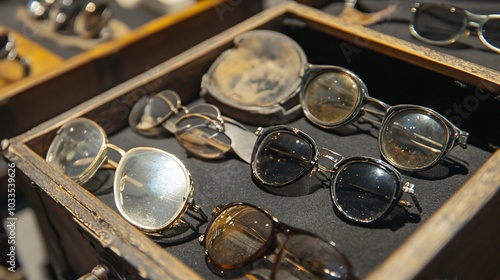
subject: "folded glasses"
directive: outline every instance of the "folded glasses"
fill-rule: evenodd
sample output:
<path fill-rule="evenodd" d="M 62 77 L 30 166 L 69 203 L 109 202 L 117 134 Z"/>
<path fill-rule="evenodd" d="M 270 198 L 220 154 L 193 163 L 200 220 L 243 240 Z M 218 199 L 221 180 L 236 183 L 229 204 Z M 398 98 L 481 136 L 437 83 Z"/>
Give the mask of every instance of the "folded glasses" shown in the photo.
<path fill-rule="evenodd" d="M 249 163 L 251 154 L 251 148 L 256 138 L 255 134 L 251 133 L 242 125 L 236 121 L 222 116 L 218 108 L 210 104 L 198 104 L 188 109 L 181 105 L 180 97 L 173 91 L 167 90 L 150 97 L 142 97 L 134 106 L 129 117 L 129 125 L 141 134 L 150 135 L 156 135 L 166 130 L 173 134 L 176 138 L 181 146 L 196 156 L 206 159 L 213 159 L 218 158 L 232 150 L 242 159 Z"/>
<path fill-rule="evenodd" d="M 266 260 L 272 263 L 271 279 L 348 279 L 353 277 L 352 270 L 348 261 L 332 244 L 323 240 L 317 236 L 306 231 L 294 228 L 280 222 L 269 213 L 251 204 L 233 203 L 225 206 L 220 206 L 215 209 L 210 222 L 205 233 L 200 239 L 203 243 L 208 266 L 213 270 L 219 272 L 233 271 L 251 266 L 260 260 Z"/>
<path fill-rule="evenodd" d="M 107 152 L 113 150 L 119 153 L 122 157 L 116 167 L 113 185 L 115 202 L 120 214 L 129 222 L 153 237 L 163 237 L 165 232 L 180 224 L 183 215 L 189 208 L 204 216 L 200 209 L 193 203 L 193 194 L 194 188 L 192 178 L 189 172 L 181 161 L 173 155 L 160 149 L 145 147 L 133 148 L 126 152 L 118 147 L 108 142 L 105 131 L 96 123 L 88 119 L 78 118 L 63 125 L 58 131 L 48 150 L 46 161 L 80 185 L 90 180 L 101 166 L 108 161 Z"/>
<path fill-rule="evenodd" d="M 466 148 L 466 143 L 469 133 L 461 130 L 437 112 L 425 107 L 414 105 L 406 105 L 390 106 L 368 95 L 368 90 L 362 80 L 356 75 L 345 68 L 334 66 L 315 66 L 313 71 L 307 72 L 306 82 L 301 93 L 301 102 L 305 117 L 318 126 L 329 129 L 342 127 L 355 121 L 368 112 L 372 118 L 366 116 L 365 120 L 380 126 L 378 138 L 379 149 L 383 159 L 399 169 L 406 171 L 422 171 L 433 166 L 444 157 L 457 145 Z"/>
<path fill-rule="evenodd" d="M 262 131 L 257 140 L 252 156 L 251 170 L 254 179 L 261 185 L 272 191 L 287 186 L 294 188 L 301 184 L 294 184 L 303 180 L 310 179 L 317 173 L 326 173 L 331 179 L 331 197 L 338 212 L 347 219 L 359 223 L 368 224 L 383 219 L 398 204 L 409 207 L 411 206 L 410 202 L 401 199 L 403 193 L 409 194 L 420 213 L 422 210 L 416 198 L 413 184 L 403 181 L 401 174 L 394 168 L 383 161 L 367 157 L 355 157 L 346 159 L 333 151 L 323 148 L 328 153 L 320 153 L 314 140 L 302 131 L 288 126 L 275 126 Z M 333 168 L 327 168 L 319 162 L 321 158 L 333 162 Z"/>
<path fill-rule="evenodd" d="M 440 45 L 448 45 L 453 43 L 462 36 L 468 36 L 472 28 L 476 30 L 479 38 L 484 45 L 495 52 L 500 53 L 500 14 L 483 15 L 475 14 L 461 8 L 446 4 L 440 3 L 423 3 L 425 4 L 416 3 L 412 9 L 414 16 L 410 28 L 411 34 L 421 41 L 431 44 Z"/>

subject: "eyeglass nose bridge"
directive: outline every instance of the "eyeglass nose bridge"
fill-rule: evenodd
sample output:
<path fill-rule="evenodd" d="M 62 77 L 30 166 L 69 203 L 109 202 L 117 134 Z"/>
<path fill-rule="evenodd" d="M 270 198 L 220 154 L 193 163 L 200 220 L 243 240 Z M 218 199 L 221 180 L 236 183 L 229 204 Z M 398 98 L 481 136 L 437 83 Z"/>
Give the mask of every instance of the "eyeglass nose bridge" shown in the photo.
<path fill-rule="evenodd" d="M 321 150 L 327 152 L 325 153 L 319 153 L 319 156 L 332 162 L 333 164 L 332 168 L 328 168 L 318 162 L 317 169 L 323 172 L 329 173 L 331 174 L 335 172 L 336 172 L 337 168 L 339 162 L 344 161 L 345 157 L 334 151 L 330 149 L 322 147 Z"/>

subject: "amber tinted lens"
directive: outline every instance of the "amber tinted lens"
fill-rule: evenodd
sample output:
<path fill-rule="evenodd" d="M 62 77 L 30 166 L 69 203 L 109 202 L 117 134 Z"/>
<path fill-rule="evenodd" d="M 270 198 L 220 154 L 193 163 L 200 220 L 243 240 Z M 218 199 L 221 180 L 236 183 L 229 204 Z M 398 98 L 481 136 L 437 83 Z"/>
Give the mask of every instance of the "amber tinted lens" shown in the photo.
<path fill-rule="evenodd" d="M 424 114 L 418 111 L 408 110 L 393 115 L 385 122 L 380 134 L 380 141 L 383 154 L 388 161 L 399 167 L 406 169 L 422 169 L 430 166 L 440 159 L 446 148 L 449 137 L 447 128 L 440 120 L 431 115 Z"/>
<path fill-rule="evenodd" d="M 333 201 L 339 212 L 348 218 L 360 222 L 369 223 L 381 218 L 391 207 L 399 187 L 399 182 L 395 174 L 378 164 L 370 162 L 353 161 L 346 164 L 340 168 L 334 182 L 332 192 Z"/>
<path fill-rule="evenodd" d="M 292 279 L 347 279 L 350 273 L 348 264 L 345 258 L 338 252 L 334 246 L 316 237 L 312 236 L 299 234 L 291 236 L 284 246 L 280 254 L 274 273 L 274 279 L 281 279 L 285 280 Z"/>
<path fill-rule="evenodd" d="M 289 183 L 300 177 L 310 169 L 312 160 L 313 160 L 315 151 L 312 143 L 307 139 L 289 131 L 283 130 L 278 130 L 270 133 L 264 137 L 253 156 L 251 166 L 254 174 L 259 182 L 265 185 L 272 186 L 281 186 Z"/>
<path fill-rule="evenodd" d="M 138 130 L 147 130 L 155 127 L 159 125 L 167 118 L 173 113 L 172 105 L 163 99 L 158 96 L 154 96 L 150 97 L 144 97 L 140 99 L 133 107 L 129 116 L 129 124 L 133 127 Z"/>
<path fill-rule="evenodd" d="M 323 125 L 330 126 L 334 126 L 341 125 L 348 120 L 355 111 L 361 94 L 360 89 L 354 78 L 347 73 L 340 71 L 326 71 L 314 77 L 305 90 L 304 99 L 304 105 L 308 111 L 312 120 L 318 122 Z"/>
<path fill-rule="evenodd" d="M 247 262 L 257 258 L 256 254 L 262 250 L 271 237 L 273 229 L 273 223 L 271 218 L 263 212 L 253 207 L 241 205 L 228 207 L 216 216 L 205 236 L 205 248 L 211 261 L 222 268 L 228 269 L 244 265 Z"/>
<path fill-rule="evenodd" d="M 176 124 L 177 130 L 175 134 L 178 141 L 183 147 L 195 155 L 204 158 L 218 158 L 231 149 L 231 139 L 226 135 L 218 130 L 216 122 L 205 118 L 196 116 L 187 116 L 183 118 Z"/>
<path fill-rule="evenodd" d="M 466 17 L 463 11 L 454 7 L 445 5 L 441 6 L 431 5 L 425 5 L 420 7 L 415 14 L 413 25 L 416 32 L 421 36 L 429 40 L 440 42 L 451 40 L 460 34 L 464 29 L 466 22 Z"/>

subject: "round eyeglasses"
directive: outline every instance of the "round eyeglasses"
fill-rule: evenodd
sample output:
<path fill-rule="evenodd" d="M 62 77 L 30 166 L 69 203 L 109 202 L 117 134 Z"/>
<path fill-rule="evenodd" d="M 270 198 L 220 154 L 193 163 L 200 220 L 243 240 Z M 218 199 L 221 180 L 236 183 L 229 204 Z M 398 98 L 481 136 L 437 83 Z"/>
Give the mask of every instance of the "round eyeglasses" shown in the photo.
<path fill-rule="evenodd" d="M 279 222 L 276 218 L 267 212 L 254 205 L 242 203 L 232 203 L 227 205 L 217 207 L 214 211 L 210 222 L 205 233 L 200 239 L 203 243 L 208 266 L 215 272 L 220 273 L 222 270 L 225 276 L 229 272 L 247 269 L 259 260 L 266 260 L 272 263 L 271 279 L 353 279 L 352 269 L 347 259 L 330 243 L 309 232 L 295 228 Z"/>
<path fill-rule="evenodd" d="M 444 157 L 457 145 L 466 148 L 466 143 L 469 133 L 462 131 L 440 114 L 428 108 L 416 105 L 406 105 L 390 106 L 368 95 L 368 91 L 362 80 L 356 75 L 345 68 L 333 66 L 314 66 L 312 70 L 307 72 L 306 82 L 301 93 L 301 102 L 306 118 L 318 126 L 329 129 L 342 127 L 355 121 L 368 112 L 373 117 L 364 119 L 380 127 L 378 140 L 380 153 L 383 159 L 399 169 L 406 171 L 421 171 L 432 167 Z"/>
<path fill-rule="evenodd" d="M 118 147 L 108 142 L 105 131 L 96 123 L 88 119 L 78 118 L 67 123 L 60 128 L 50 146 L 46 158 L 47 162 L 80 185 L 86 183 L 108 159 L 107 154 L 108 150 L 117 151 L 122 157 L 116 167 L 113 185 L 115 202 L 119 212 L 128 222 L 154 237 L 162 237 L 162 234 L 180 223 L 183 215 L 190 208 L 205 216 L 193 202 L 193 193 L 194 189 L 191 175 L 182 162 L 172 154 L 159 149 L 147 147 L 133 148 L 126 152 Z"/>
<path fill-rule="evenodd" d="M 142 97 L 133 107 L 129 116 L 129 124 L 136 131 L 142 134 L 150 136 L 159 134 L 163 131 L 167 131 L 174 135 L 181 146 L 196 156 L 205 159 L 214 159 L 222 156 L 230 151 L 234 151 L 241 159 L 248 163 L 250 162 L 251 148 L 256 138 L 255 134 L 251 133 L 241 124 L 234 120 L 222 116 L 220 111 L 216 106 L 204 103 L 196 105 L 188 109 L 181 104 L 181 100 L 177 93 L 171 90 L 166 90 L 149 97 Z"/>
<path fill-rule="evenodd" d="M 413 184 L 403 181 L 401 174 L 394 168 L 383 161 L 367 157 L 356 157 L 346 159 L 340 155 L 328 149 L 322 149 L 325 153 L 320 153 L 314 140 L 302 131 L 288 126 L 275 126 L 262 131 L 257 140 L 252 156 L 251 170 L 253 178 L 261 185 L 266 187 L 272 191 L 287 186 L 297 187 L 296 182 L 310 178 L 317 173 L 327 173 L 331 179 L 331 197 L 338 213 L 349 220 L 365 224 L 373 223 L 384 218 L 398 204 L 409 207 L 412 203 L 401 199 L 403 193 L 409 194 L 418 210 L 422 211 L 415 195 Z M 333 168 L 327 168 L 320 163 L 320 157 L 333 162 Z"/>
<path fill-rule="evenodd" d="M 477 34 L 482 43 L 491 50 L 500 54 L 500 14 L 482 15 L 472 13 L 464 9 L 444 3 L 416 3 L 412 9 L 414 17 L 410 27 L 411 34 L 416 38 L 426 43 L 437 45 L 448 45 L 454 43 L 462 36 L 467 37 L 470 33 L 472 28 L 477 29 Z"/>

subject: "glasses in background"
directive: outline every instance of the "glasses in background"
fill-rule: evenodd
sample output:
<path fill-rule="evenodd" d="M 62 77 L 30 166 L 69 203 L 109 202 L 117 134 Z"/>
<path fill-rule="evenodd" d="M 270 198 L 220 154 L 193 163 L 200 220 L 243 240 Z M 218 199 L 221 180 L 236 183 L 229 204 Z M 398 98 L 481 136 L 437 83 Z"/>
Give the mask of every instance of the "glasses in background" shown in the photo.
<path fill-rule="evenodd" d="M 411 34 L 420 40 L 429 44 L 442 45 L 448 45 L 453 43 L 462 36 L 467 37 L 471 31 L 476 31 L 481 42 L 491 50 L 500 54 L 500 14 L 482 15 L 472 13 L 464 9 L 450 5 L 441 3 L 416 3 L 412 9 L 414 17 L 410 27 Z"/>

